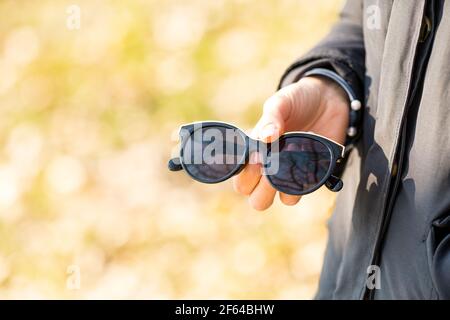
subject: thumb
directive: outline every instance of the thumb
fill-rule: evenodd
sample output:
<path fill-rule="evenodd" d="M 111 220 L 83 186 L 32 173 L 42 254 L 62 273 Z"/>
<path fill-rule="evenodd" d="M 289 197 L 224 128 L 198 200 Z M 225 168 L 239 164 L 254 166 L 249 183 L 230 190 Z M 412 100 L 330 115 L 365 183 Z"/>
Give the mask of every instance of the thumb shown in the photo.
<path fill-rule="evenodd" d="M 252 134 L 257 138 L 262 140 L 265 142 L 272 142 L 279 138 L 280 135 L 284 133 L 285 129 L 285 122 L 289 116 L 291 103 L 288 97 L 284 95 L 277 93 L 268 99 L 264 104 L 263 110 L 263 114 L 256 126 Z"/>

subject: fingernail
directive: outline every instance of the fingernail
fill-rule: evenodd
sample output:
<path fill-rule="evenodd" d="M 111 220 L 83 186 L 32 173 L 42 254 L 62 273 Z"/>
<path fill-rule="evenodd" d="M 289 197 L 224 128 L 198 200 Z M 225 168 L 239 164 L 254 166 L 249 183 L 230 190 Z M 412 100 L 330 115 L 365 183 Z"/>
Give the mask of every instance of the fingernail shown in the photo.
<path fill-rule="evenodd" d="M 266 138 L 271 137 L 276 133 L 277 129 L 276 125 L 272 123 L 268 123 L 270 124 L 265 125 L 262 130 L 261 133 L 261 138 Z"/>

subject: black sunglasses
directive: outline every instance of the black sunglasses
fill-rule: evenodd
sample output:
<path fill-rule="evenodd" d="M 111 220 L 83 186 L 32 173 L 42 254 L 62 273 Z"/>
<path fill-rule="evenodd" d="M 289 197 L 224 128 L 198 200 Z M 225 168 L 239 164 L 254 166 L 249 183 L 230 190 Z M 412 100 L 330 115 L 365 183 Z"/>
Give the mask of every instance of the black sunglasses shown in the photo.
<path fill-rule="evenodd" d="M 249 161 L 250 155 L 255 152 L 262 156 L 263 173 L 275 189 L 286 194 L 297 195 L 303 195 L 313 192 L 324 184 L 329 189 L 336 192 L 342 189 L 343 183 L 341 179 L 335 175 L 337 164 L 343 158 L 345 147 L 325 137 L 309 132 L 292 132 L 283 134 L 279 139 L 271 143 L 266 143 L 250 138 L 240 129 L 232 125 L 221 122 L 198 122 L 180 126 L 180 136 L 181 144 L 179 157 L 170 160 L 168 164 L 169 170 L 174 171 L 184 170 L 194 179 L 203 183 L 219 183 L 239 173 Z"/>

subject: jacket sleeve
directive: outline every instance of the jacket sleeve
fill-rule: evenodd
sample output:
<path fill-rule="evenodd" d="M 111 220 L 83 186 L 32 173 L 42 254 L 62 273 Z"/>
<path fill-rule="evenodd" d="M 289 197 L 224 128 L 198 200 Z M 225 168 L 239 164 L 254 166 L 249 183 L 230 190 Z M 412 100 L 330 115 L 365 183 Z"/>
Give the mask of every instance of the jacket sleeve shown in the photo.
<path fill-rule="evenodd" d="M 347 0 L 340 14 L 340 19 L 334 26 L 329 34 L 315 47 L 305 55 L 291 65 L 286 71 L 282 77 L 278 88 L 280 88 L 299 80 L 305 72 L 314 68 L 326 68 L 335 72 L 345 79 L 353 89 L 359 100 L 363 101 L 364 94 L 365 50 L 362 28 L 363 18 L 363 7 L 362 0 Z"/>

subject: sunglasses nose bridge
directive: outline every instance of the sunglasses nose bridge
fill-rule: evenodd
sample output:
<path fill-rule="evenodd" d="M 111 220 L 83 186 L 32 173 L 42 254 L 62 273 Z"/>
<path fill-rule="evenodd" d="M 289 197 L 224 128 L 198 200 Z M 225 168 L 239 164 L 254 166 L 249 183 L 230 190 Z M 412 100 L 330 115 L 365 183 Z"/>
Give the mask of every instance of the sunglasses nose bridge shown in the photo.
<path fill-rule="evenodd" d="M 269 144 L 266 143 L 262 141 L 253 139 L 252 138 L 248 138 L 248 150 L 249 154 L 253 153 L 254 152 L 258 152 L 263 154 L 267 153 L 268 147 L 269 149 Z"/>

